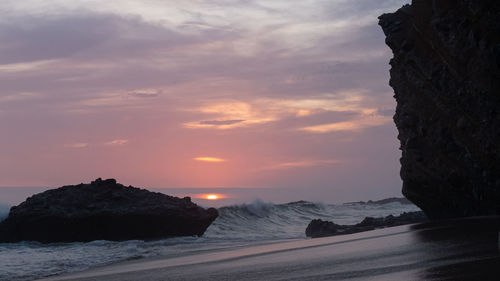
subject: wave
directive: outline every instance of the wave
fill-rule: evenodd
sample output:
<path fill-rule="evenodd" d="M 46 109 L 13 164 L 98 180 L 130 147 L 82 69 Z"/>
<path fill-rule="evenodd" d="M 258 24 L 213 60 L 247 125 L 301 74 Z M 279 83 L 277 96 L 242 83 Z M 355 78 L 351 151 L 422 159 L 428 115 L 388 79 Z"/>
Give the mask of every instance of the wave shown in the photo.
<path fill-rule="evenodd" d="M 368 216 L 377 217 L 386 216 L 390 214 L 398 215 L 403 212 L 417 210 L 417 207 L 413 205 L 403 205 L 398 203 L 394 203 L 375 205 L 359 204 L 343 205 L 336 205 L 317 203 L 305 201 L 299 201 L 282 204 L 267 203 L 260 200 L 257 200 L 250 204 L 234 205 L 219 208 L 219 216 L 206 231 L 205 237 L 217 239 L 246 240 L 280 239 L 305 238 L 305 230 L 307 226 L 312 219 L 320 219 L 333 221 L 340 224 L 354 224 L 359 222 Z"/>
<path fill-rule="evenodd" d="M 333 221 L 339 224 L 356 224 L 368 216 L 377 217 L 386 216 L 390 214 L 397 215 L 403 212 L 419 210 L 415 205 L 408 205 L 395 202 L 384 204 L 373 204 L 353 203 L 346 205 L 336 205 L 305 201 L 298 201 L 281 204 L 269 203 L 258 199 L 249 204 L 233 205 L 218 208 L 219 216 L 206 231 L 204 237 L 219 240 L 262 240 L 304 238 L 306 227 L 312 219 L 319 219 Z M 10 207 L 0 204 L 0 222 L 7 217 Z"/>
<path fill-rule="evenodd" d="M 219 216 L 207 230 L 203 237 L 182 237 L 151 241 L 143 241 L 135 240 L 118 242 L 106 241 L 95 241 L 87 243 L 63 243 L 43 244 L 35 242 L 8 243 L 0 244 L 0 268 L 7 269 L 0 272 L 0 280 L 33 280 L 45 276 L 83 270 L 89 268 L 121 261 L 159 256 L 165 257 L 178 255 L 184 253 L 236 248 L 251 244 L 265 244 L 272 240 L 305 238 L 305 230 L 310 220 L 318 218 L 342 224 L 352 224 L 360 222 L 365 216 L 385 216 L 391 214 L 397 214 L 418 209 L 413 205 L 403 205 L 396 203 L 380 205 L 361 204 L 345 205 L 332 205 L 302 201 L 279 204 L 268 203 L 257 200 L 250 204 L 228 206 L 219 208 Z M 7 214 L 9 208 L 4 208 L 4 213 Z"/>

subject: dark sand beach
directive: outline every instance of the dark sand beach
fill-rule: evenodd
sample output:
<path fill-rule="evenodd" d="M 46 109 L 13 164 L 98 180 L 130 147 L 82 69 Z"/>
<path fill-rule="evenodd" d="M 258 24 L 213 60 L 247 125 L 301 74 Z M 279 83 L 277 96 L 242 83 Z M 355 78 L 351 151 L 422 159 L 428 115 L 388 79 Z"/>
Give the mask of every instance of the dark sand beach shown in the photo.
<path fill-rule="evenodd" d="M 125 262 L 73 274 L 59 276 L 41 280 L 227 280 L 497 280 L 500 273 L 499 232 L 499 217 L 481 217 L 477 218 L 444 221 L 395 227 L 342 236 L 292 241 L 220 251 L 199 253 L 167 258 Z"/>
<path fill-rule="evenodd" d="M 186 280 L 240 281 L 403 280 L 500 280 L 500 0 L 414 0 L 206 1 L 130 0 L 124 1 L 0 0 L 0 86 L 0 281 L 65 280 L 147 281 Z M 417 208 L 426 223 L 413 219 Z"/>

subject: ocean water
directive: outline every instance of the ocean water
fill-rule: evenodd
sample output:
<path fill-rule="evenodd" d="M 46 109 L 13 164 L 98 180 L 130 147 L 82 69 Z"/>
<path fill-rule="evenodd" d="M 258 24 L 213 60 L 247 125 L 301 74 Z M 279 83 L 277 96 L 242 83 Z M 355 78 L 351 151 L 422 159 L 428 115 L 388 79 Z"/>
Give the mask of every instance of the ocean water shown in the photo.
<path fill-rule="evenodd" d="M 354 224 L 369 216 L 375 217 L 386 216 L 390 214 L 397 215 L 403 212 L 419 210 L 416 206 L 393 203 L 381 205 L 363 204 L 336 205 L 315 203 L 302 201 L 280 204 L 267 203 L 257 200 L 250 204 L 235 205 L 218 208 L 220 216 L 215 220 L 202 237 L 188 237 L 174 238 L 155 241 L 126 241 L 122 242 L 102 241 L 97 241 L 86 243 L 65 243 L 43 244 L 35 242 L 27 242 L 0 244 L 0 280 L 34 280 L 38 278 L 64 273 L 80 271 L 90 268 L 114 263 L 127 260 L 174 256 L 180 253 L 186 254 L 228 249 L 275 242 L 281 240 L 306 239 L 304 232 L 309 222 L 313 219 L 319 218 L 332 221 L 339 224 Z M 0 208 L 0 219 L 6 215 L 7 208 Z"/>

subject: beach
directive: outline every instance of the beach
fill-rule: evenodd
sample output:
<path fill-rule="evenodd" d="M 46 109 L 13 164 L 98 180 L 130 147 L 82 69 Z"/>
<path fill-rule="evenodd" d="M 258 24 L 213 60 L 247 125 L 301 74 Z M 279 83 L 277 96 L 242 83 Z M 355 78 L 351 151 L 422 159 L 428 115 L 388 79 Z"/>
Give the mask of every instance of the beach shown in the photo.
<path fill-rule="evenodd" d="M 0 85 L 0 281 L 190 281 L 281 281 L 362 280 L 378 281 L 423 280 L 500 280 L 500 10 L 499 0 L 414 0 L 206 1 L 138 0 L 116 1 L 78 0 L 0 1 Z"/>
<path fill-rule="evenodd" d="M 183 255 L 124 262 L 92 269 L 82 272 L 41 279 L 45 281 L 66 280 L 297 280 L 497 280 L 500 268 L 498 217 L 482 217 L 395 227 L 348 235 L 313 239 L 300 239 L 285 242 L 280 241 L 263 245 L 244 246 L 230 249 L 200 251 Z"/>
<path fill-rule="evenodd" d="M 152 240 L 136 240 L 118 241 L 98 240 L 90 242 L 58 243 L 41 243 L 33 241 L 0 244 L 0 280 L 30 281 L 46 277 L 78 272 L 128 261 L 144 261 L 154 259 L 168 259 L 174 257 L 183 257 L 203 253 L 220 253 L 235 250 L 294 241 L 306 241 L 305 230 L 312 219 L 319 218 L 341 224 L 348 225 L 359 223 L 366 217 L 383 217 L 419 210 L 415 205 L 395 202 L 383 204 L 370 204 L 356 203 L 337 205 L 299 201 L 282 204 L 265 203 L 257 200 L 252 203 L 219 207 L 219 216 L 201 237 L 190 236 Z"/>

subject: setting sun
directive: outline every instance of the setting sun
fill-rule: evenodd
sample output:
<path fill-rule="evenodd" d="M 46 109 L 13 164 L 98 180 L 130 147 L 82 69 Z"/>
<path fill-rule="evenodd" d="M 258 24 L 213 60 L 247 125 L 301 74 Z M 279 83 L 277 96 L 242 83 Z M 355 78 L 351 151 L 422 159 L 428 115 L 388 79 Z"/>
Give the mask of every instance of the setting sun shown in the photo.
<path fill-rule="evenodd" d="M 206 193 L 208 194 L 200 194 L 192 195 L 192 197 L 201 199 L 210 200 L 215 200 L 224 199 L 228 198 L 228 196 L 224 194 Z"/>
<path fill-rule="evenodd" d="M 207 196 L 206 194 L 206 199 L 211 200 L 215 200 L 219 199 L 219 196 L 215 194 L 208 194 Z"/>

